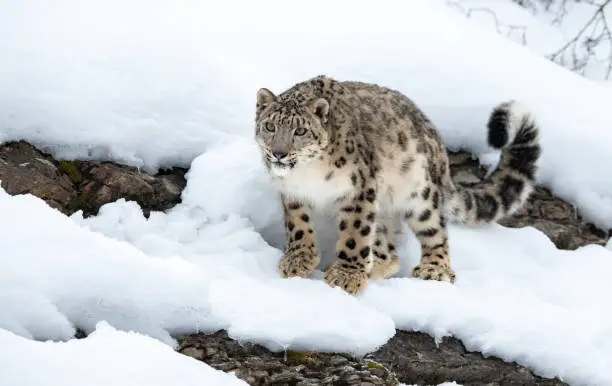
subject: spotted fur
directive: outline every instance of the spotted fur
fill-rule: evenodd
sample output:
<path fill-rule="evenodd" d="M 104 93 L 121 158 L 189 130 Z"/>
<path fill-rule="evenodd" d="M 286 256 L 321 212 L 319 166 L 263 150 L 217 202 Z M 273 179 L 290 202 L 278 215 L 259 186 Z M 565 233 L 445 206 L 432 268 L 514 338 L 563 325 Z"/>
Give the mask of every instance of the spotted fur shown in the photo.
<path fill-rule="evenodd" d="M 451 269 L 446 221 L 478 224 L 497 220 L 521 207 L 532 190 L 540 150 L 537 126 L 529 113 L 520 110 L 515 102 L 503 103 L 494 109 L 488 125 L 490 146 L 501 149 L 501 160 L 497 169 L 481 184 L 461 185 L 451 179 L 447 152 L 433 124 L 411 100 L 397 91 L 373 84 L 337 80 L 324 76 L 318 76 L 294 86 L 277 96 L 268 89 L 260 89 L 257 96 L 255 137 L 266 165 L 281 194 L 284 208 L 287 243 L 279 268 L 284 277 L 307 277 L 315 270 L 320 261 L 312 219 L 313 210 L 332 211 L 336 214 L 339 234 L 336 245 L 336 259 L 326 271 L 325 280 L 332 286 L 340 286 L 353 295 L 366 287 L 368 279 L 380 279 L 394 275 L 400 267 L 394 238 L 403 221 L 409 225 L 421 243 L 421 262 L 412 271 L 413 276 L 428 280 L 455 282 L 455 272 Z"/>

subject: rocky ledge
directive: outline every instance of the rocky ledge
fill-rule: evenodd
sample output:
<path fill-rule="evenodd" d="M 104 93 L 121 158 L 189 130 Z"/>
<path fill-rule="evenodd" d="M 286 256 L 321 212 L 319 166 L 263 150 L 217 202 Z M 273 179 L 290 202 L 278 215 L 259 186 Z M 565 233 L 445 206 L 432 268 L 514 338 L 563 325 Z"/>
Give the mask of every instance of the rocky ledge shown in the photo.
<path fill-rule="evenodd" d="M 612 234 L 612 230 L 601 230 L 583 218 L 573 205 L 553 195 L 550 190 L 543 187 L 537 187 L 524 207 L 513 216 L 503 219 L 500 224 L 510 227 L 519 227 L 532 226 L 538 229 L 548 236 L 559 249 L 574 250 L 582 246 L 592 244 L 605 245 Z M 456 181 L 476 182 L 484 178 L 486 171 L 470 154 L 463 152 L 451 153 L 451 173 Z"/>
<path fill-rule="evenodd" d="M 143 174 L 136 168 L 107 162 L 85 161 L 58 161 L 24 141 L 3 143 L 0 147 L 0 174 L 1 186 L 11 195 L 30 193 L 43 199 L 52 207 L 57 209 L 68 215 L 82 209 L 85 216 L 96 214 L 101 206 L 121 198 L 138 202 L 147 216 L 151 210 L 166 210 L 180 202 L 181 193 L 186 184 L 185 175 L 187 169 L 173 168 L 154 175 Z"/>
<path fill-rule="evenodd" d="M 224 371 L 231 371 L 251 385 L 394 385 L 400 383 L 427 385 L 453 380 L 466 385 L 564 385 L 560 381 L 540 378 L 521 366 L 467 351 L 460 341 L 447 337 L 438 346 L 427 334 L 398 331 L 394 337 L 377 351 L 360 359 L 341 353 L 333 354 L 302 352 L 273 353 L 260 346 L 234 341 L 223 331 L 210 334 L 197 334 L 179 337 L 179 351 Z M 51 206 L 69 215 L 81 209 L 85 216 L 96 214 L 102 205 L 123 198 L 139 202 L 146 215 L 153 210 L 165 210 L 180 202 L 181 192 L 185 185 L 185 169 L 173 168 L 154 175 L 143 173 L 135 168 L 107 162 L 83 161 L 58 161 L 24 141 L 0 144 L 0 178 L 2 187 L 10 194 L 33 194 L 43 199 Z M 543 232 L 561 249 L 575 249 L 588 244 L 605 245 L 612 234 L 612 230 L 602 230 L 585 220 L 571 204 L 554 196 L 549 190 L 539 186 L 522 211 L 502 221 L 503 225 L 511 227 L 533 226 Z M 458 152 L 451 155 L 451 168 L 455 178 L 472 182 L 482 178 L 486 171 L 468 153 Z"/>
<path fill-rule="evenodd" d="M 461 342 L 453 338 L 446 338 L 437 346 L 431 337 L 423 333 L 398 331 L 394 337 L 377 351 L 359 359 L 343 353 L 327 354 L 312 352 L 298 352 L 292 351 L 273 353 L 260 346 L 247 343 L 241 344 L 229 338 L 224 330 L 211 334 L 196 334 L 183 337 L 179 340 L 179 352 L 205 362 L 215 368 L 224 371 L 230 371 L 251 385 L 301 385 L 305 386 L 324 385 L 397 385 L 401 382 L 406 384 L 435 385 L 452 380 L 465 385 L 536 385 L 540 386 L 567 385 L 561 381 L 541 378 L 521 366 L 494 358 L 485 358 L 481 354 L 467 352 Z"/>

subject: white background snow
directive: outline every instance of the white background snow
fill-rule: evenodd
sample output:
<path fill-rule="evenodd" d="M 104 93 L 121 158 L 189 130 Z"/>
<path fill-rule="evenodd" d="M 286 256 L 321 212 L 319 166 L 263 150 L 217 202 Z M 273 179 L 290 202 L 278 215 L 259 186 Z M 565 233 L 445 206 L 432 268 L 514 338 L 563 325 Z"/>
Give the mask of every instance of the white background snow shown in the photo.
<path fill-rule="evenodd" d="M 60 352 L 88 360 L 88 353 L 96 349 L 121 380 L 120 361 L 138 361 L 136 357 L 114 358 L 110 350 L 156 350 L 152 357 L 187 371 L 188 377 L 217 377 L 224 382 L 237 381 L 162 347 L 147 337 L 114 330 L 136 331 L 173 345 L 172 335 L 225 328 L 232 337 L 260 343 L 272 349 L 313 349 L 364 354 L 384 344 L 398 328 L 459 337 L 468 348 L 520 363 L 547 377 L 557 376 L 576 385 L 612 385 L 612 310 L 607 306 L 612 288 L 612 250 L 592 245 L 572 252 L 560 251 L 541 233 L 533 228 L 507 229 L 495 224 L 477 229 L 450 227 L 450 241 L 458 279 L 456 285 L 410 279 L 408 272 L 418 260 L 418 245 L 409 231 L 402 242 L 403 268 L 397 278 L 372 283 L 362 295 L 352 297 L 323 283 L 320 271 L 310 279 L 281 280 L 276 270 L 283 239 L 280 208 L 252 140 L 255 91 L 262 86 L 279 92 L 296 82 L 321 73 L 340 78 L 378 82 L 403 91 L 427 111 L 452 149 L 462 147 L 494 162 L 495 156 L 486 146 L 485 124 L 492 106 L 511 97 L 531 106 L 541 124 L 543 152 L 539 181 L 572 202 L 601 227 L 612 227 L 612 115 L 612 90 L 546 61 L 532 48 L 526 49 L 437 1 L 380 1 L 375 7 L 364 1 L 291 3 L 271 2 L 107 1 L 103 3 L 72 1 L 2 0 L 0 18 L 0 140 L 26 139 L 62 158 L 112 159 L 151 171 L 174 165 L 191 166 L 182 204 L 146 219 L 137 204 L 122 200 L 106 205 L 97 217 L 64 216 L 33 196 L 12 196 L 0 191 L 0 330 L 0 384 L 37 385 L 36 378 L 16 378 L 13 367 L 38 369 L 36 362 Z M 325 218 L 319 218 L 326 263 L 332 254 L 333 232 Z M 25 339 L 70 340 L 77 326 L 94 334 L 82 342 L 42 343 Z M 62 385 L 65 365 L 59 356 L 48 365 L 48 375 Z M 159 383 L 163 384 L 164 365 L 157 365 Z M 66 382 L 80 383 L 79 372 Z"/>
<path fill-rule="evenodd" d="M 605 34 L 604 28 L 609 26 L 612 19 L 612 4 L 608 4 L 601 10 L 606 19 L 605 24 L 596 12 L 605 0 L 590 1 L 570 0 L 523 1 L 524 7 L 517 6 L 518 0 L 504 1 L 476 0 L 433 0 L 443 3 L 481 25 L 522 45 L 545 57 L 550 58 L 557 53 L 554 61 L 591 79 L 604 82 L 612 87 L 612 73 L 608 73 L 612 62 L 612 39 Z M 595 40 L 602 31 L 604 35 L 599 43 L 590 43 L 590 53 L 586 48 L 589 39 Z M 579 62 L 584 62 L 584 66 L 575 67 L 574 59 Z M 576 44 L 570 44 L 575 38 Z"/>
<path fill-rule="evenodd" d="M 0 371 L 2 385 L 10 386 L 19 385 L 103 386 L 116 385 L 119 379 L 125 385 L 206 385 L 235 386 L 248 384 L 233 376 L 211 368 L 194 359 L 176 354 L 169 346 L 140 334 L 117 331 L 105 322 L 99 322 L 99 328 L 86 339 L 69 341 L 65 343 L 37 342 L 19 337 L 8 331 L 0 329 L 0 363 L 2 367 Z"/>

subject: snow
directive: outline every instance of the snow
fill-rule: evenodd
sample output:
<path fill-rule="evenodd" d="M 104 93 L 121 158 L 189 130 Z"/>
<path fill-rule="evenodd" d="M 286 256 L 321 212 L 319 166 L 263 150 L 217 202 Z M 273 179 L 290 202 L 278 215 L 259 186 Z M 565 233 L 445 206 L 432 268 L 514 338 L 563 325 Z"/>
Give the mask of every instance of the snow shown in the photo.
<path fill-rule="evenodd" d="M 555 25 L 562 34 L 565 43 L 580 35 L 575 55 L 586 62 L 584 68 L 578 72 L 591 79 L 607 82 L 607 85 L 612 85 L 612 75 L 610 71 L 612 47 L 612 40 L 606 38 L 604 30 L 605 25 L 600 18 L 587 26 L 596 13 L 599 7 L 603 2 L 587 2 L 576 0 L 570 2 L 551 4 L 550 10 L 535 9 L 538 19 Z M 571 50 L 563 56 L 561 63 L 568 68 L 572 68 L 574 54 Z M 589 52 L 587 48 L 589 39 L 594 39 L 603 34 L 603 38 L 600 43 Z M 612 8 L 609 3 L 603 10 L 608 25 L 612 19 Z M 559 45 L 553 52 L 557 52 L 563 45 Z"/>
<path fill-rule="evenodd" d="M 26 139 L 62 158 L 114 159 L 151 171 L 173 165 L 191 166 L 181 203 L 167 213 L 155 212 L 146 219 L 137 204 L 121 200 L 102 207 L 99 216 L 83 219 L 80 212 L 68 218 L 31 195 L 11 196 L 0 190 L 0 229 L 3 250 L 0 260 L 0 338 L 24 356 L 7 359 L 24 367 L 27 353 L 82 347 L 79 356 L 92 358 L 96 344 L 154 345 L 153 340 L 119 331 L 137 331 L 172 346 L 178 334 L 226 329 L 233 338 L 259 343 L 273 350 L 304 349 L 365 354 L 385 343 L 399 329 L 424 331 L 438 338 L 454 334 L 469 348 L 520 363 L 547 377 L 558 376 L 575 385 L 612 385 L 612 375 L 606 358 L 612 357 L 612 311 L 604 306 L 612 289 L 612 247 L 587 246 L 576 251 L 560 251 L 540 232 L 532 228 L 508 229 L 495 225 L 474 229 L 452 226 L 449 232 L 457 285 L 411 279 L 409 273 L 418 260 L 418 243 L 408 231 L 401 241 L 402 269 L 397 278 L 371 283 L 357 298 L 326 286 L 319 271 L 309 279 L 281 279 L 276 269 L 283 243 L 282 216 L 276 192 L 271 187 L 252 138 L 255 91 L 262 86 L 277 92 L 319 72 L 340 78 L 379 82 L 407 93 L 433 118 L 450 148 L 466 148 L 491 165 L 498 155 L 486 147 L 485 125 L 490 109 L 502 100 L 515 98 L 532 108 L 541 125 L 543 152 L 538 180 L 575 204 L 597 224 L 612 228 L 612 165 L 611 116 L 601 113 L 609 108 L 612 90 L 573 74 L 438 3 L 424 1 L 371 3 L 350 1 L 351 23 L 338 16 L 348 9 L 346 2 L 294 4 L 269 1 L 180 3 L 160 1 L 92 4 L 74 1 L 6 0 L 0 20 L 0 140 Z M 317 230 L 322 236 L 323 266 L 331 261 L 334 233 L 326 216 L 318 217 Z M 94 334 L 84 341 L 50 344 L 22 339 L 69 340 L 77 327 Z M 40 373 L 62 385 L 61 357 Z M 140 357 L 108 357 L 135 365 Z M 11 376 L 0 371 L 0 384 L 10 384 Z M 301 20 L 315 25 L 300 29 Z"/>
<path fill-rule="evenodd" d="M 612 250 L 594 245 L 570 252 L 557 250 L 547 237 L 533 228 L 509 229 L 496 225 L 473 229 L 455 226 L 449 230 L 454 265 L 458 278 L 456 285 L 410 279 L 409 271 L 418 262 L 418 245 L 413 235 L 407 231 L 398 245 L 404 258 L 399 278 L 372 282 L 362 295 L 354 297 L 326 286 L 319 271 L 310 279 L 281 279 L 276 270 L 282 243 L 281 212 L 262 165 L 251 161 L 256 148 L 244 139 L 214 148 L 195 161 L 181 203 L 167 213 L 154 212 L 147 220 L 135 203 L 122 200 L 104 206 L 98 216 L 85 219 L 78 212 L 69 219 L 32 196 L 0 195 L 0 213 L 12 220 L 1 228 L 4 250 L 12 252 L 0 258 L 0 291 L 4 296 L 0 326 L 27 337 L 69 339 L 76 326 L 91 332 L 99 320 L 106 320 L 118 329 L 140 331 L 172 345 L 177 334 L 226 328 L 233 338 L 260 343 L 273 350 L 305 349 L 362 354 L 376 349 L 394 335 L 395 328 L 427 332 L 438 339 L 451 334 L 461 339 L 469 349 L 523 364 L 548 377 L 559 376 L 574 384 L 612 384 L 607 358 L 612 354 L 612 311 L 602 307 L 612 289 L 611 281 L 593 279 L 612 271 Z M 329 222 L 320 222 L 316 229 L 325 235 L 322 245 L 324 266 L 333 256 L 333 230 Z M 229 152 L 236 155 L 231 165 L 219 162 Z M 244 204 L 248 197 L 256 197 L 258 210 Z M 219 196 L 219 189 L 233 192 L 226 200 Z"/>
<path fill-rule="evenodd" d="M 591 380 L 597 384 L 612 384 L 612 375 L 607 368 L 607 359 L 612 352 L 612 311 L 601 308 L 612 288 L 611 282 L 592 280 L 592 272 L 612 272 L 612 252 L 599 246 L 584 247 L 575 252 L 559 251 L 545 235 L 533 228 L 513 229 L 493 225 L 477 229 L 451 227 L 450 236 L 454 267 L 459 277 L 456 286 L 408 279 L 410 270 L 418 261 L 418 245 L 411 233 L 405 233 L 401 254 L 405 257 L 399 278 L 376 282 L 359 298 L 361 305 L 380 311 L 392 319 L 396 328 L 424 331 L 438 338 L 448 335 L 460 337 L 469 349 L 515 361 L 532 367 L 545 376 L 561 376 L 578 384 Z M 264 166 L 250 162 L 256 154 L 256 146 L 245 140 L 221 146 L 199 157 L 194 163 L 183 197 L 183 203 L 169 213 L 181 212 L 185 205 L 211 214 L 211 221 L 221 221 L 228 213 L 250 219 L 267 241 L 278 248 L 282 248 L 282 214 L 276 195 L 267 182 Z M 123 225 L 130 222 L 120 218 L 110 223 L 104 212 L 116 206 L 115 213 L 126 213 L 125 203 L 108 204 L 101 216 L 81 221 L 91 228 L 137 245 L 147 253 L 161 249 L 138 240 L 142 237 Z M 317 229 L 323 236 L 323 266 L 332 259 L 334 229 L 328 221 L 318 223 Z M 229 153 L 237 155 L 230 164 L 219 162 Z M 233 192 L 225 201 L 218 192 Z M 250 198 L 258 205 L 246 205 Z M 205 181 L 215 181 L 214 186 L 206 185 Z M 272 271 L 268 279 L 277 281 Z M 336 346 L 336 350 L 345 349 L 350 346 Z M 223 240 L 217 237 L 217 244 L 223 244 Z M 320 271 L 315 277 L 321 279 Z"/>
<path fill-rule="evenodd" d="M 552 25 L 549 20 L 543 21 L 527 9 L 511 1 L 467 0 L 435 0 L 441 4 L 448 4 L 450 8 L 455 10 L 477 24 L 490 31 L 495 32 L 508 38 L 516 43 L 524 46 L 543 56 L 555 51 L 565 43 L 563 33 L 556 25 Z"/>
<path fill-rule="evenodd" d="M 198 331 L 213 331 L 224 328 L 235 338 L 261 343 L 272 349 L 279 350 L 284 348 L 329 350 L 339 348 L 361 354 L 374 350 L 394 334 L 394 325 L 388 317 L 363 305 L 340 290 L 330 292 L 324 282 L 305 280 L 280 280 L 275 270 L 281 252 L 272 248 L 252 229 L 247 220 L 234 216 L 210 225 L 197 208 L 181 206 L 169 214 L 155 213 L 147 221 L 135 203 L 122 200 L 104 207 L 99 216 L 85 222 L 93 229 L 106 230 L 111 238 L 77 225 L 82 221 L 75 215 L 75 221 L 48 207 L 42 200 L 29 195 L 12 197 L 2 191 L 0 195 L 0 212 L 12 221 L 2 224 L 3 246 L 11 255 L 4 255 L 0 263 L 0 304 L 5 312 L 0 317 L 0 327 L 11 330 L 24 337 L 40 339 L 69 339 L 73 334 L 75 325 L 87 332 L 92 331 L 99 320 L 106 320 L 118 329 L 139 331 L 173 345 L 173 336 Z M 324 324 L 318 323 L 322 314 L 330 320 Z M 358 314 L 359 318 L 346 318 L 347 314 Z"/>
<path fill-rule="evenodd" d="M 591 37 L 597 37 L 602 31 L 603 23 L 594 23 L 584 30 L 598 8 L 597 2 L 591 3 L 578 0 L 550 2 L 528 2 L 526 6 L 521 6 L 513 1 L 465 0 L 435 0 L 441 4 L 445 4 L 488 30 L 507 37 L 513 41 L 547 58 L 562 49 L 570 40 L 575 38 L 582 30 L 583 34 L 578 41 L 575 52 L 570 49 L 556 61 L 569 69 L 574 70 L 587 78 L 601 82 L 608 85 L 612 85 L 612 77 L 606 80 L 612 47 L 612 42 L 605 39 L 590 54 L 585 48 L 586 40 Z M 585 62 L 584 69 L 573 69 L 572 53 Z M 608 5 L 604 10 L 608 21 L 612 19 L 612 8 Z"/>
<path fill-rule="evenodd" d="M 22 338 L 0 328 L 0 365 L 0 380 L 3 385 L 18 386 L 58 385 L 67 386 L 77 386 L 86 385 L 93 386 L 146 384 L 151 386 L 192 385 L 206 384 L 223 386 L 248 385 L 234 376 L 214 369 L 194 359 L 175 352 L 169 347 L 156 340 L 141 334 L 118 331 L 105 322 L 100 322 L 94 332 L 85 339 L 62 342 L 37 342 Z"/>
<path fill-rule="evenodd" d="M 372 8 L 367 2 L 350 2 L 351 21 L 338 22 L 337 17 L 347 10 L 347 2 L 288 5 L 277 1 L 246 2 L 239 1 L 187 3 L 134 1 L 127 4 L 114 0 L 94 5 L 65 0 L 50 5 L 43 0 L 6 0 L 4 4 L 0 34 L 0 140 L 26 139 L 62 158 L 115 159 L 150 171 L 169 166 L 188 166 L 195 157 L 218 144 L 233 140 L 237 136 L 252 138 L 255 91 L 262 86 L 278 92 L 306 78 L 322 73 L 341 78 L 377 82 L 404 91 L 424 109 L 438 125 L 446 143 L 452 148 L 464 147 L 480 155 L 488 152 L 483 128 L 491 108 L 502 100 L 517 98 L 532 108 L 541 121 L 544 150 L 539 181 L 578 206 L 599 225 L 612 228 L 612 180 L 600 178 L 612 168 L 611 116 L 601 113 L 609 108 L 612 90 L 587 81 L 469 20 L 450 7 L 425 1 L 397 2 L 387 0 Z M 295 28 L 300 21 L 314 24 L 309 28 Z M 277 33 L 289 29 L 291 34 Z"/>

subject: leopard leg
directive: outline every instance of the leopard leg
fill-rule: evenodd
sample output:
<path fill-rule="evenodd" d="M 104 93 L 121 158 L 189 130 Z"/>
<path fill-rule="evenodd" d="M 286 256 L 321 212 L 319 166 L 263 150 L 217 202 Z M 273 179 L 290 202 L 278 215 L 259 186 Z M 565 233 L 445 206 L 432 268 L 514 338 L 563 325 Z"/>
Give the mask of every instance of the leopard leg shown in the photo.
<path fill-rule="evenodd" d="M 440 193 L 437 188 L 432 185 L 427 185 L 417 196 L 410 207 L 414 208 L 405 213 L 405 218 L 417 237 L 421 245 L 421 257 L 420 264 L 415 267 L 412 271 L 412 275 L 422 279 L 443 281 L 455 283 L 455 273 L 451 267 L 448 240 L 447 224 L 439 205 L 440 199 Z"/>
<path fill-rule="evenodd" d="M 325 281 L 332 287 L 339 286 L 352 295 L 362 291 L 367 285 L 368 276 L 373 267 L 373 260 L 372 249 L 376 228 L 377 205 L 375 180 L 368 183 L 366 182 L 361 190 L 354 196 L 343 199 L 339 202 L 338 220 L 339 234 L 336 246 L 336 259 L 327 270 L 325 276 Z"/>
<path fill-rule="evenodd" d="M 396 217 L 386 217 L 384 218 L 379 218 L 376 229 L 375 239 L 373 245 L 373 267 L 369 275 L 370 279 L 382 279 L 387 278 L 397 273 L 400 268 L 400 260 L 397 252 L 396 237 L 396 232 L 399 231 L 401 225 Z"/>
<path fill-rule="evenodd" d="M 279 263 L 279 268 L 284 278 L 295 277 L 308 277 L 317 267 L 320 261 L 319 251 L 317 247 L 316 238 L 312 217 L 312 208 L 308 205 L 292 199 L 282 196 L 285 218 L 285 229 L 287 237 L 287 242 L 284 255 Z"/>

